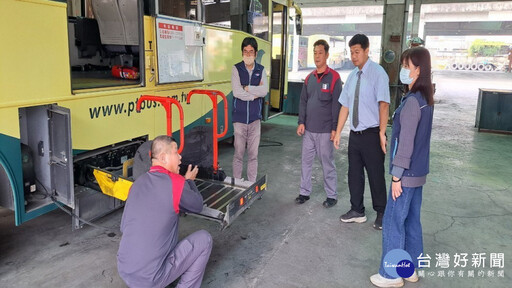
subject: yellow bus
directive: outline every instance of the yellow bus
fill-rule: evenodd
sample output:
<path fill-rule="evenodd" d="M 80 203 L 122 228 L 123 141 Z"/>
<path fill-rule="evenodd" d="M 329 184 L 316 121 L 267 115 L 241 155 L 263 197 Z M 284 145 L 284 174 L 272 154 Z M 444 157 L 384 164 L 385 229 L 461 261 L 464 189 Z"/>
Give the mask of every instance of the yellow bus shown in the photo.
<path fill-rule="evenodd" d="M 194 89 L 218 90 L 226 95 L 231 110 L 232 91 L 230 82 L 232 65 L 242 60 L 240 47 L 243 37 L 257 36 L 259 51 L 257 61 L 265 66 L 270 80 L 271 42 L 273 32 L 286 36 L 286 30 L 272 31 L 273 12 L 285 13 L 295 5 L 291 1 L 279 0 L 270 1 L 259 0 L 256 7 L 239 7 L 238 1 L 188 0 L 74 0 L 62 1 L 38 0 L 2 0 L 0 4 L 0 35 L 2 35 L 0 76 L 0 206 L 15 211 L 15 224 L 19 225 L 56 208 L 55 200 L 70 207 L 73 212 L 84 219 L 94 219 L 122 206 L 123 202 L 98 192 L 90 167 L 106 168 L 119 166 L 132 157 L 140 144 L 166 132 L 166 111 L 156 102 L 141 102 L 141 113 L 136 112 L 137 101 L 143 95 L 170 97 L 183 103 L 185 133 L 199 125 L 208 125 L 212 116 L 212 102 L 206 97 L 194 97 L 190 105 L 185 104 L 188 92 Z M 228 126 L 227 138 L 232 135 L 231 124 L 220 120 L 220 130 Z M 173 113 L 173 123 L 179 123 L 179 113 Z M 279 89 L 284 89 L 285 78 L 281 76 Z M 219 111 L 219 119 L 224 119 L 223 111 Z M 78 228 L 80 223 L 75 221 L 73 228 Z M 285 55 L 287 51 L 283 50 L 277 54 Z M 178 133 L 178 124 L 172 131 Z"/>

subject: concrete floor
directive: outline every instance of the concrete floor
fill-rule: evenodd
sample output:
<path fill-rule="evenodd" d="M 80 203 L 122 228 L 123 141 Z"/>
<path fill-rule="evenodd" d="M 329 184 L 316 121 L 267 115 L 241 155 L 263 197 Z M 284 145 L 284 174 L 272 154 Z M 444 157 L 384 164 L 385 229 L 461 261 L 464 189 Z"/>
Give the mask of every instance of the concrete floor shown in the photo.
<path fill-rule="evenodd" d="M 268 174 L 268 192 L 224 231 L 219 231 L 216 223 L 188 216 L 181 219 L 180 233 L 182 237 L 198 229 L 205 229 L 213 235 L 214 245 L 202 287 L 372 287 L 368 277 L 377 272 L 381 251 L 381 233 L 371 227 L 376 214 L 371 208 L 371 200 L 368 186 L 365 200 L 369 222 L 362 224 L 342 224 L 338 217 L 349 209 L 349 195 L 346 179 L 348 130 L 344 129 L 341 149 L 336 152 L 338 179 L 339 203 L 329 210 L 322 207 L 325 196 L 322 185 L 322 173 L 319 164 L 315 163 L 313 177 L 314 190 L 311 200 L 300 206 L 294 203 L 300 179 L 300 158 L 301 140 L 295 133 L 297 117 L 283 115 L 262 124 L 262 145 L 267 140 L 283 142 L 283 147 L 260 147 L 260 174 Z M 405 287 L 510 287 L 512 273 L 512 135 L 480 133 L 474 128 L 478 88 L 491 88 L 512 89 L 512 74 L 440 71 L 435 73 L 434 79 L 437 84 L 436 104 L 431 153 L 431 173 L 424 188 L 422 215 L 425 253 L 431 256 L 431 268 L 425 268 L 425 277 L 415 284 L 407 283 Z M 71 218 L 60 211 L 54 211 L 15 228 L 13 212 L 0 209 L 0 287 L 125 287 L 116 270 L 116 254 L 120 240 L 119 225 L 122 211 L 118 211 L 96 222 L 117 234 L 110 238 L 107 231 L 91 227 L 71 232 Z M 220 162 L 229 176 L 231 171 L 232 147 L 226 144 L 220 144 Z M 489 268 L 490 253 L 504 253 L 504 268 Z M 472 253 L 486 253 L 485 268 L 471 268 Z M 437 253 L 448 253 L 450 257 L 450 269 L 435 267 Z M 468 266 L 453 268 L 454 253 L 468 253 Z M 472 269 L 476 275 L 473 279 L 466 276 Z M 464 277 L 457 276 L 460 270 L 464 271 Z M 450 270 L 455 271 L 455 276 L 449 277 Z M 446 277 L 438 276 L 444 270 Z M 504 271 L 503 277 L 499 277 L 499 271 Z M 478 276 L 481 269 L 485 277 Z"/>

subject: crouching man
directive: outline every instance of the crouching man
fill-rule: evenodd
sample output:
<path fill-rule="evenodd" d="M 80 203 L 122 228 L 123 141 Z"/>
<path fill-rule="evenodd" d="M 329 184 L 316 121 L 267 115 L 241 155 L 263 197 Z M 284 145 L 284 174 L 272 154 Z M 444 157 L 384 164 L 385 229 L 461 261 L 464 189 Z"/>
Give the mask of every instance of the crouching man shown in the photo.
<path fill-rule="evenodd" d="M 203 200 L 194 182 L 198 170 L 190 165 L 184 177 L 178 174 L 181 157 L 177 150 L 177 143 L 170 136 L 158 136 L 153 141 L 151 148 L 152 165 L 149 171 L 137 178 L 130 190 L 122 218 L 121 225 L 122 238 L 117 256 L 119 274 L 129 287 L 165 287 L 181 276 L 177 287 L 200 287 L 204 273 L 212 248 L 212 240 L 210 234 L 202 229 L 188 236 L 178 243 L 178 233 L 179 211 L 200 212 L 203 206 Z"/>

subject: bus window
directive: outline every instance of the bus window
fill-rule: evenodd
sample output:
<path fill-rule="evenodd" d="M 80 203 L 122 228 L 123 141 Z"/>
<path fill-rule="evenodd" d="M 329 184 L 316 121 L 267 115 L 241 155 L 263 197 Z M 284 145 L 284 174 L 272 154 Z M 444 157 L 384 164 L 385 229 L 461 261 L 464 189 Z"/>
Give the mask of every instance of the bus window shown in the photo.
<path fill-rule="evenodd" d="M 133 85 L 140 85 L 143 74 L 139 72 L 143 58 L 139 56 L 142 51 L 140 32 L 142 23 L 142 13 L 143 9 L 141 1 L 133 0 L 68 0 L 68 29 L 72 90 Z"/>
<path fill-rule="evenodd" d="M 232 28 L 231 22 L 230 13 L 230 1 L 228 0 L 217 1 L 213 0 L 203 0 L 205 15 L 204 23 L 211 25 L 218 26 L 226 28 Z"/>
<path fill-rule="evenodd" d="M 268 8 L 269 1 L 259 0 L 251 0 L 250 2 L 248 16 L 248 20 L 250 32 L 255 36 L 265 40 L 269 41 L 269 19 L 268 14 L 269 6 Z"/>
<path fill-rule="evenodd" d="M 203 0 L 204 14 L 204 23 L 206 24 L 243 31 L 251 34 L 256 37 L 269 41 L 269 19 L 268 14 L 270 1 L 266 0 L 251 0 L 246 3 L 249 6 L 243 7 L 244 1 L 232 0 L 236 2 L 228 0 Z M 234 15 L 232 11 L 236 11 Z"/>
<path fill-rule="evenodd" d="M 201 1 L 199 0 L 194 1 L 186 0 L 158 0 L 158 14 L 163 15 L 185 19 L 201 21 L 202 20 L 201 13 Z"/>

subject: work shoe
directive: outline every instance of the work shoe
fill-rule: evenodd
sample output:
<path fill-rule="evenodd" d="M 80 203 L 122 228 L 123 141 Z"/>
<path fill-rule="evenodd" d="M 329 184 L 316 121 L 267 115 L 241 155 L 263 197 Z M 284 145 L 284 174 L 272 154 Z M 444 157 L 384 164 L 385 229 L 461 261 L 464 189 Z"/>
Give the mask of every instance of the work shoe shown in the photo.
<path fill-rule="evenodd" d="M 405 280 L 409 282 L 416 283 L 414 282 L 418 282 L 419 278 L 417 273 L 415 270 L 414 272 L 411 276 L 407 278 L 402 278 Z"/>
<path fill-rule="evenodd" d="M 351 210 L 344 214 L 340 217 L 340 221 L 344 222 L 345 223 L 353 223 L 351 222 L 359 223 L 363 223 L 367 221 L 367 218 L 364 213 L 359 213 L 353 210 Z"/>
<path fill-rule="evenodd" d="M 337 199 L 329 198 L 327 198 L 323 203 L 323 205 L 325 208 L 329 208 L 337 204 Z"/>
<path fill-rule="evenodd" d="M 400 287 L 404 286 L 404 282 L 402 278 L 389 279 L 384 277 L 377 273 L 377 274 L 372 275 L 370 278 L 371 283 L 376 286 L 379 287 Z"/>
<path fill-rule="evenodd" d="M 374 228 L 378 230 L 382 230 L 383 213 L 377 212 L 377 216 L 373 225 Z"/>
<path fill-rule="evenodd" d="M 309 196 L 299 195 L 295 200 L 296 203 L 298 204 L 302 204 L 309 200 L 310 198 Z"/>

